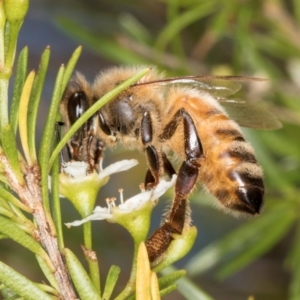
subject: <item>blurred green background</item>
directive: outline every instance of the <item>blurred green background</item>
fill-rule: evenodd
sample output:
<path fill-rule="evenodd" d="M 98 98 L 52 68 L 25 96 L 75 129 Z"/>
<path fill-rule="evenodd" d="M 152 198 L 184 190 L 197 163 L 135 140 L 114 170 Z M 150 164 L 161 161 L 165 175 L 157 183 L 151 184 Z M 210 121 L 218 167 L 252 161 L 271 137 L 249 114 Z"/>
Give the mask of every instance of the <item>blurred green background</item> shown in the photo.
<path fill-rule="evenodd" d="M 195 246 L 189 255 L 177 263 L 175 267 L 187 269 L 190 282 L 180 282 L 178 290 L 165 299 L 209 299 L 232 300 L 248 299 L 252 295 L 255 300 L 300 299 L 300 224 L 299 220 L 300 204 L 299 193 L 300 181 L 300 6 L 297 0 L 278 1 L 274 0 L 199 0 L 141 1 L 125 0 L 98 1 L 94 0 L 82 1 L 32 0 L 27 18 L 20 33 L 19 49 L 29 45 L 29 67 L 37 69 L 40 55 L 47 45 L 51 46 L 51 62 L 39 117 L 42 129 L 56 73 L 60 64 L 66 62 L 78 43 L 85 47 L 77 67 L 89 80 L 93 80 L 98 71 L 111 65 L 136 64 L 156 65 L 170 76 L 211 74 L 256 76 L 268 78 L 269 82 L 245 84 L 242 97 L 263 104 L 281 120 L 283 128 L 276 131 L 262 131 L 245 129 L 245 135 L 254 147 L 265 174 L 266 190 L 265 205 L 261 216 L 250 220 L 237 219 L 214 208 L 214 200 L 199 190 L 191 196 L 192 218 L 199 231 Z M 120 290 L 128 278 L 132 254 L 132 243 L 128 234 L 120 226 L 99 221 L 94 223 L 94 245 L 99 257 L 103 279 L 111 264 L 118 264 L 122 270 L 119 282 Z M 104 198 L 118 195 L 117 190 L 122 187 L 127 198 L 136 193 L 145 169 L 145 160 L 142 154 L 118 148 L 112 151 L 106 151 L 105 165 L 126 158 L 137 158 L 140 162 L 139 167 L 123 174 L 113 176 L 99 197 L 98 205 L 104 205 Z M 0 249 L 3 260 L 38 282 L 42 278 L 30 253 L 26 259 L 17 255 L 21 250 L 11 241 L 5 241 Z M 82 239 L 80 228 L 65 229 L 66 245 L 82 257 L 80 246 Z M 172 195 L 160 201 L 153 218 L 153 230 L 158 226 L 160 217 Z M 80 218 L 67 201 L 63 201 L 64 222 Z M 210 295 L 205 298 L 199 294 L 191 294 L 198 288 Z"/>

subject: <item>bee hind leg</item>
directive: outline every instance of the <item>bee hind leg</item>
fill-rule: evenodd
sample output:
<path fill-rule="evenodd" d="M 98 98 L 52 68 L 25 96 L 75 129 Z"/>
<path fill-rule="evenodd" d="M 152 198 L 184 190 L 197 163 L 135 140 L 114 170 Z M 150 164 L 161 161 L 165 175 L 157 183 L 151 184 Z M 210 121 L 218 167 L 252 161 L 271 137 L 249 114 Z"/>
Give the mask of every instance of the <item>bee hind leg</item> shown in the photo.
<path fill-rule="evenodd" d="M 146 244 L 150 261 L 153 262 L 159 258 L 166 251 L 173 239 L 172 235 L 173 233 L 182 234 L 185 225 L 186 225 L 190 222 L 189 211 L 188 197 L 197 182 L 200 166 L 199 160 L 203 157 L 203 148 L 195 126 L 192 119 L 185 109 L 180 109 L 166 127 L 165 132 L 166 134 L 163 133 L 162 138 L 171 138 L 175 132 L 178 125 L 178 120 L 182 119 L 183 123 L 184 137 L 184 146 L 186 159 L 182 164 L 179 170 L 177 180 L 175 186 L 175 197 L 172 206 L 163 223 L 152 235 L 147 241 Z"/>

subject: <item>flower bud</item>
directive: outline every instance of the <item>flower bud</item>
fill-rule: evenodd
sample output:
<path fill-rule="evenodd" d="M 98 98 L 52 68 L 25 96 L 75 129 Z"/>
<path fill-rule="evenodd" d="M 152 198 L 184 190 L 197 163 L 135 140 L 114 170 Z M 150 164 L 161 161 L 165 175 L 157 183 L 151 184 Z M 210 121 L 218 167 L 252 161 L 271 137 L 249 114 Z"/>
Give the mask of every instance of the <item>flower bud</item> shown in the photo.
<path fill-rule="evenodd" d="M 0 30 L 2 31 L 4 30 L 6 18 L 4 9 L 3 5 L 3 1 L 0 1 Z"/>
<path fill-rule="evenodd" d="M 4 3 L 4 9 L 6 17 L 9 22 L 20 22 L 24 19 L 28 9 L 29 3 L 29 1 L 27 0 L 5 0 Z"/>

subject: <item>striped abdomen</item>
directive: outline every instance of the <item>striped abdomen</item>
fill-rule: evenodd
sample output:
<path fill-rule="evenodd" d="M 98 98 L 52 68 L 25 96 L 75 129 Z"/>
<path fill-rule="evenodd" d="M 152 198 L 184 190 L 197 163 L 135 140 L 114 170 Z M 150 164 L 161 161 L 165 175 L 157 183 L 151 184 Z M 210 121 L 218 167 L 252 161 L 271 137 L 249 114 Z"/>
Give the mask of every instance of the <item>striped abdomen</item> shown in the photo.
<path fill-rule="evenodd" d="M 250 214 L 258 214 L 261 208 L 263 200 L 264 188 L 262 170 L 258 164 L 251 146 L 245 140 L 238 125 L 227 117 L 226 112 L 214 98 L 207 94 L 193 91 L 190 94 L 185 91 L 184 95 L 177 90 L 177 100 L 173 103 L 170 115 L 180 107 L 184 107 L 194 121 L 204 152 L 204 157 L 199 160 L 199 178 L 205 186 L 220 202 L 224 207 L 239 212 L 244 212 Z M 184 136 L 181 127 L 177 132 L 177 136 L 172 139 L 170 147 L 184 158 L 185 156 L 183 147 L 178 137 Z"/>
<path fill-rule="evenodd" d="M 210 116 L 205 123 L 209 126 L 204 134 L 204 130 L 200 129 L 199 133 L 202 137 L 205 156 L 199 175 L 202 181 L 211 193 L 227 208 L 237 211 L 252 214 L 259 214 L 263 200 L 264 189 L 262 169 L 258 164 L 251 146 L 245 140 L 238 125 L 234 122 L 228 119 L 225 115 L 216 113 Z"/>

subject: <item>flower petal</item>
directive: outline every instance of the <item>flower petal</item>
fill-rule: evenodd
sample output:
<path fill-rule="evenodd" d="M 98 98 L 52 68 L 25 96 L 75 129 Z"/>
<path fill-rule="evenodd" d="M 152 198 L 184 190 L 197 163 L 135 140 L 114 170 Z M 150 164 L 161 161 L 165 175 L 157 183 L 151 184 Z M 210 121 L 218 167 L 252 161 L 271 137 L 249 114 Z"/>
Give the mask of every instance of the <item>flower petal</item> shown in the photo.
<path fill-rule="evenodd" d="M 81 179 L 85 177 L 87 174 L 88 165 L 86 162 L 80 161 L 73 161 L 65 163 L 62 166 L 64 173 L 68 174 L 68 175 L 73 177 L 77 179 Z"/>
<path fill-rule="evenodd" d="M 108 219 L 112 218 L 112 214 L 110 213 L 108 208 L 104 208 L 99 206 L 97 206 L 91 215 L 81 220 L 77 220 L 69 223 L 65 223 L 66 226 L 69 227 L 74 226 L 78 226 L 89 221 L 96 220 L 101 220 Z"/>
<path fill-rule="evenodd" d="M 171 181 L 160 180 L 158 184 L 154 189 L 146 191 L 142 191 L 142 192 L 130 198 L 123 203 L 118 206 L 120 212 L 128 212 L 137 209 L 142 206 L 145 202 L 150 201 L 154 202 L 156 200 L 162 195 L 170 188 L 174 185 L 175 181 L 176 181 L 177 175 L 173 175 Z"/>
<path fill-rule="evenodd" d="M 110 165 L 104 169 L 104 170 L 99 173 L 99 178 L 103 178 L 109 176 L 114 173 L 125 171 L 133 167 L 138 164 L 138 161 L 134 159 L 130 159 L 132 160 L 125 160 L 119 161 Z"/>
<path fill-rule="evenodd" d="M 84 219 L 75 221 L 70 223 L 65 223 L 66 227 L 78 226 L 86 222 L 93 220 L 99 220 L 110 219 L 114 218 L 114 209 L 116 208 L 118 213 L 129 213 L 142 207 L 145 203 L 149 201 L 154 202 L 171 187 L 173 186 L 176 180 L 177 176 L 173 175 L 170 181 L 161 180 L 157 186 L 153 190 L 143 191 L 127 200 L 123 203 L 116 207 L 105 208 L 98 206 L 95 207 L 92 214 Z M 121 166 L 121 171 L 126 170 L 125 168 L 131 167 L 137 164 L 137 160 L 128 160 L 127 161 L 123 161 L 110 165 L 107 169 L 111 170 L 117 168 L 120 172 L 120 164 Z"/>
<path fill-rule="evenodd" d="M 160 197 L 162 195 L 170 188 L 174 185 L 177 178 L 177 175 L 174 174 L 172 177 L 173 178 L 169 181 L 161 180 L 160 181 L 156 187 L 152 190 L 152 195 L 150 200 L 153 201 L 154 201 Z"/>

